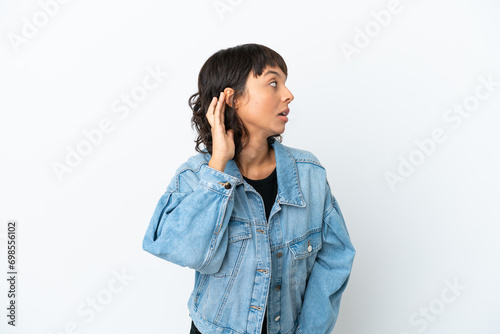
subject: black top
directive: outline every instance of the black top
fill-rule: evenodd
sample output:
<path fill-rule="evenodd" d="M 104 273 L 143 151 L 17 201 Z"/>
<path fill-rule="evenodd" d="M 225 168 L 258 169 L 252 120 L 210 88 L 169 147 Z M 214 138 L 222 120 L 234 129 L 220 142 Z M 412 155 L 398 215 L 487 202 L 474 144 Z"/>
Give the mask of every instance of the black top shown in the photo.
<path fill-rule="evenodd" d="M 259 180 L 253 180 L 246 178 L 248 177 L 243 176 L 246 181 L 263 197 L 266 214 L 266 220 L 268 220 L 273 205 L 276 199 L 277 193 L 277 180 L 276 167 L 271 174 L 267 177 L 263 179 Z"/>
<path fill-rule="evenodd" d="M 273 172 L 267 177 L 263 179 L 257 180 L 252 180 L 244 176 L 243 177 L 247 183 L 251 185 L 262 197 L 264 203 L 266 215 L 266 220 L 268 220 L 272 208 L 276 199 L 278 187 L 277 180 L 277 173 L 275 168 Z M 267 302 L 265 311 L 263 324 L 261 334 L 267 334 Z M 195 326 L 193 320 L 192 323 L 190 334 L 201 334 Z"/>
<path fill-rule="evenodd" d="M 272 208 L 276 199 L 278 187 L 277 180 L 276 167 L 271 174 L 267 177 L 263 179 L 259 180 L 252 180 L 247 178 L 243 176 L 246 181 L 262 196 L 264 203 L 266 214 L 266 220 L 268 220 Z M 263 325 L 261 333 L 263 334 L 267 334 L 267 302 L 264 317 Z"/>

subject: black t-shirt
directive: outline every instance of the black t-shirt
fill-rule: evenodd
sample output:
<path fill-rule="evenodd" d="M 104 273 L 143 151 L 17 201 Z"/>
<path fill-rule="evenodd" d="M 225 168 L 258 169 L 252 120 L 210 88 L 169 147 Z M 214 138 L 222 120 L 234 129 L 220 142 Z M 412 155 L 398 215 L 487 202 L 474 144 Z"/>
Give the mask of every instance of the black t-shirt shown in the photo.
<path fill-rule="evenodd" d="M 243 176 L 246 182 L 252 186 L 262 197 L 264 203 L 266 215 L 266 220 L 268 220 L 272 208 L 276 199 L 278 187 L 277 180 L 277 173 L 275 168 L 273 172 L 267 177 L 263 179 L 257 180 L 252 180 L 247 178 Z M 261 334 L 267 334 L 267 302 L 265 311 L 263 324 Z M 192 324 L 190 334 L 201 334 L 197 329 L 192 320 Z"/>
<path fill-rule="evenodd" d="M 244 178 L 263 198 L 266 214 L 266 220 L 268 220 L 272 208 L 276 199 L 278 187 L 277 184 L 277 180 L 276 167 L 273 172 L 267 177 L 263 179 L 259 180 L 251 180 L 245 177 Z M 263 325 L 261 333 L 263 334 L 267 334 L 267 302 L 264 317 Z"/>

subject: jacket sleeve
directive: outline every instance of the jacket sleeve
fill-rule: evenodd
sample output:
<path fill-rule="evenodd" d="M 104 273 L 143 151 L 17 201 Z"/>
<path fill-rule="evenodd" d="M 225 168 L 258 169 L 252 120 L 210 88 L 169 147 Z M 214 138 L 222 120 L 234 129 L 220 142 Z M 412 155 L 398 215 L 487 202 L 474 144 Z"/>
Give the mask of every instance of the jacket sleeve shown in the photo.
<path fill-rule="evenodd" d="M 143 250 L 170 262 L 197 270 L 205 274 L 211 274 L 219 271 L 227 249 L 228 242 L 227 227 L 234 205 L 234 193 L 235 185 L 238 179 L 230 175 L 203 164 L 199 172 L 200 179 L 194 189 L 182 184 L 182 176 L 178 171 L 158 202 L 148 226 L 143 241 Z M 180 173 L 192 170 L 185 169 Z"/>
<path fill-rule="evenodd" d="M 331 193 L 330 186 L 326 180 L 327 190 L 323 220 L 322 248 L 318 252 L 315 262 L 308 278 L 296 333 L 303 334 L 313 333 L 330 334 L 335 326 L 339 312 L 341 297 L 348 283 L 355 255 L 355 250 L 352 244 L 339 206 L 335 198 Z"/>

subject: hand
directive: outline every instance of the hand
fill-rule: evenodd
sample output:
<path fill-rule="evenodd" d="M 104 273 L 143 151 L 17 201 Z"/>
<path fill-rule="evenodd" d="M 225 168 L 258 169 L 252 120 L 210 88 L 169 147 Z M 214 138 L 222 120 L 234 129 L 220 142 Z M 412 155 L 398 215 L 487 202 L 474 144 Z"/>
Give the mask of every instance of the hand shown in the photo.
<path fill-rule="evenodd" d="M 232 129 L 226 131 L 224 123 L 225 100 L 225 96 L 224 92 L 221 92 L 219 98 L 214 97 L 207 110 L 206 116 L 211 127 L 212 141 L 212 159 L 220 163 L 225 164 L 234 157 L 235 151 L 235 145 L 233 137 L 234 133 Z"/>

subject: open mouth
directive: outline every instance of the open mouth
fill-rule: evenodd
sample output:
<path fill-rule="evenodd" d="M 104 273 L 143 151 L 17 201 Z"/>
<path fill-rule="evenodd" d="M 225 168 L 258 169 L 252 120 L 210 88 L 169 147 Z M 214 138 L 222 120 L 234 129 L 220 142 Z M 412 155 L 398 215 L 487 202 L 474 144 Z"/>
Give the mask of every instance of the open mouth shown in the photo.
<path fill-rule="evenodd" d="M 288 107 L 287 109 L 282 112 L 283 113 L 277 114 L 280 116 L 286 116 L 288 115 L 290 111 Z"/>

